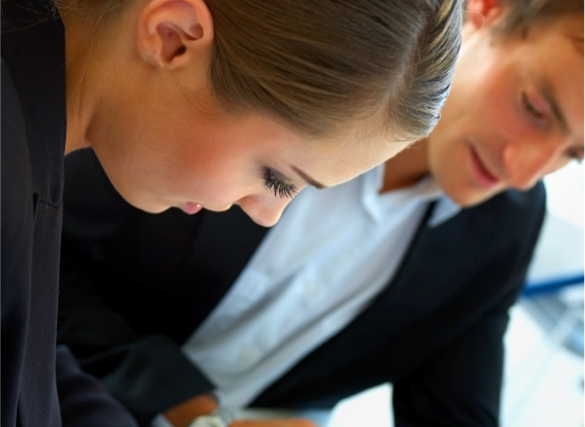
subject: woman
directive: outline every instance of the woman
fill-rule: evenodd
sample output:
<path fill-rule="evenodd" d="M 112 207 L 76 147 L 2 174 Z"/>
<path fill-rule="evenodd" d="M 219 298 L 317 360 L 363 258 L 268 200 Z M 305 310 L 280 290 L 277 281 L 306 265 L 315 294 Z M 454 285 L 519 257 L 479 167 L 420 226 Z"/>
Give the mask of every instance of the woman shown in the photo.
<path fill-rule="evenodd" d="M 394 155 L 411 141 L 427 134 L 436 122 L 447 92 L 459 43 L 460 6 L 459 0 L 354 0 L 350 1 L 268 0 L 101 0 L 61 0 L 55 7 L 41 0 L 20 0 L 2 3 L 2 426 L 60 426 L 57 392 L 61 398 L 61 414 L 70 414 L 62 387 L 60 370 L 55 388 L 55 336 L 63 154 L 84 147 L 93 147 L 117 191 L 134 206 L 153 213 L 177 206 L 192 215 L 202 208 L 221 211 L 237 203 L 257 223 L 268 226 L 274 224 L 292 196 L 306 185 L 324 187 L 343 182 Z"/>

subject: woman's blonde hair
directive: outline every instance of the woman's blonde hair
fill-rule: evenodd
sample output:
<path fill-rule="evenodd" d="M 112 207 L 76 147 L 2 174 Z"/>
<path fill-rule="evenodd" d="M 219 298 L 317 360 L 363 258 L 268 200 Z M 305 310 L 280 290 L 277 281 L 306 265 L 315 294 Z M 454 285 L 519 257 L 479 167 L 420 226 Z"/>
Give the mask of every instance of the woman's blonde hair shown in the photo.
<path fill-rule="evenodd" d="M 214 21 L 214 44 L 209 73 L 213 93 L 221 106 L 228 111 L 258 111 L 272 116 L 309 135 L 328 135 L 341 130 L 352 121 L 375 117 L 381 129 L 373 129 L 399 138 L 411 140 L 426 136 L 436 124 L 443 104 L 448 94 L 454 66 L 460 46 L 463 0 L 205 0 Z M 121 9 L 129 0 L 104 0 L 88 3 L 90 0 L 55 0 L 86 7 L 94 16 L 98 9 L 102 9 L 101 21 Z"/>
<path fill-rule="evenodd" d="M 453 70 L 460 44 L 461 2 L 457 0 L 242 0 L 206 0 L 214 20 L 216 38 L 210 70 L 210 75 L 215 95 L 223 106 L 265 111 L 310 134 L 326 134 L 334 131 L 349 121 L 382 111 L 384 131 L 410 140 L 427 135 L 435 125 L 449 90 Z"/>

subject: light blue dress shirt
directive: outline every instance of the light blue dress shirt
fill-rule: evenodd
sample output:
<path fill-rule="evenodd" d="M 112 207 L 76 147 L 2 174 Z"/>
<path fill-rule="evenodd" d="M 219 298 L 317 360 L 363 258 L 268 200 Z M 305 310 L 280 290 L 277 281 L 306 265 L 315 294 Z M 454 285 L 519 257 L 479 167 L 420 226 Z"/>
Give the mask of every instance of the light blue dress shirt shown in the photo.
<path fill-rule="evenodd" d="M 232 288 L 202 325 L 183 346 L 183 351 L 222 391 L 224 406 L 237 408 L 246 406 L 268 386 L 314 349 L 342 329 L 361 313 L 382 290 L 393 276 L 427 208 L 429 201 L 439 200 L 427 226 L 435 226 L 457 214 L 460 208 L 445 196 L 430 176 L 411 187 L 380 194 L 383 180 L 383 165 L 351 181 L 326 190 L 306 189 L 289 205 L 278 224 L 272 228 Z"/>

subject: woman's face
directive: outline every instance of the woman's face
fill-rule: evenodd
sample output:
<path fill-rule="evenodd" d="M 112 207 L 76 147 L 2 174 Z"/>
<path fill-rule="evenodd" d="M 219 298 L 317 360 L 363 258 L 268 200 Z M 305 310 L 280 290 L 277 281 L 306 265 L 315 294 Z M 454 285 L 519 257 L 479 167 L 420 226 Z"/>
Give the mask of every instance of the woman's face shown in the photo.
<path fill-rule="evenodd" d="M 201 103 L 185 95 L 188 91 L 175 81 L 148 85 L 141 98 L 131 102 L 119 101 L 97 113 L 87 136 L 115 188 L 132 205 L 148 212 L 157 213 L 176 206 L 188 213 L 195 213 L 200 207 L 214 211 L 222 211 L 237 203 L 254 221 L 263 226 L 271 226 L 277 222 L 283 210 L 295 194 L 308 185 L 328 187 L 344 182 L 393 156 L 408 144 L 404 142 L 394 142 L 379 138 L 360 138 L 362 128 L 354 127 L 340 137 L 321 140 L 312 140 L 282 126 L 275 121 L 257 114 L 234 116 L 207 105 L 202 113 Z"/>
<path fill-rule="evenodd" d="M 377 134 L 373 118 L 356 125 L 347 124 L 343 132 L 334 137 L 315 139 L 294 131 L 272 118 L 256 113 L 229 114 L 219 108 L 211 93 L 208 73 L 213 52 L 213 21 L 204 1 L 162 1 L 134 2 L 108 29 L 108 37 L 92 43 L 82 37 L 87 35 L 82 22 L 66 23 L 68 102 L 68 151 L 87 144 L 92 146 L 115 188 L 133 206 L 154 214 L 175 206 L 189 213 L 195 213 L 202 208 L 214 211 L 222 211 L 237 203 L 256 223 L 266 226 L 275 224 L 292 197 L 306 186 L 329 187 L 348 180 L 388 159 L 406 146 L 407 142 L 394 142 L 373 135 Z"/>

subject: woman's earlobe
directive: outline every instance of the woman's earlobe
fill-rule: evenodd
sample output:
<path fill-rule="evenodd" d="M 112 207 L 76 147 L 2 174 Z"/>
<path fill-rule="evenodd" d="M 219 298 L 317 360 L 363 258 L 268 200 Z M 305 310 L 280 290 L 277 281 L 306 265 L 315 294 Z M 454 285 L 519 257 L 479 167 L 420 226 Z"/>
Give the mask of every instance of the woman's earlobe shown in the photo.
<path fill-rule="evenodd" d="M 152 0 L 142 11 L 138 21 L 137 36 L 137 47 L 142 58 L 151 65 L 171 69 L 184 65 L 189 59 L 189 54 L 196 54 L 206 52 L 211 49 L 213 38 L 213 25 L 210 13 L 205 3 L 201 0 Z"/>

